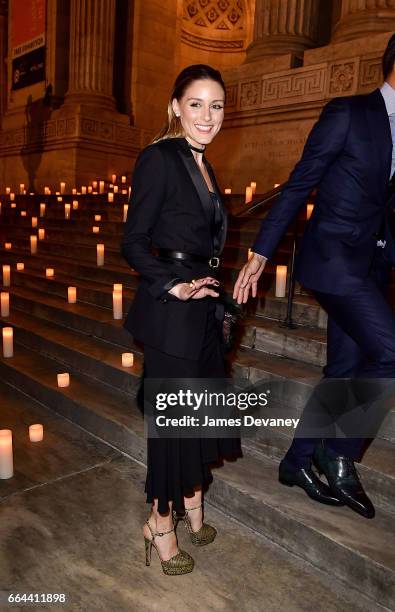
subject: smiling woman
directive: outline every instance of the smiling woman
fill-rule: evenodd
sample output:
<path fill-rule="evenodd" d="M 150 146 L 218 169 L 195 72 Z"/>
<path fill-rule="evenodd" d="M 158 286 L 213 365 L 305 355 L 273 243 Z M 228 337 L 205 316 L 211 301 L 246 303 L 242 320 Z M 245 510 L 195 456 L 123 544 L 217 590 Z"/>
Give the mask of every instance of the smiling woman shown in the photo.
<path fill-rule="evenodd" d="M 219 72 L 208 66 L 198 64 L 185 68 L 177 78 L 168 105 L 168 122 L 155 141 L 141 152 L 134 169 L 132 199 L 129 207 L 122 250 L 128 262 L 142 277 L 125 325 L 135 338 L 144 344 L 145 378 L 167 379 L 188 378 L 222 378 L 226 376 L 221 339 L 223 308 L 218 302 L 220 288 L 216 276 L 226 236 L 227 218 L 212 168 L 204 156 L 205 149 L 220 130 L 224 118 L 225 87 Z M 227 456 L 240 456 L 240 441 L 235 439 L 193 438 L 160 438 L 148 438 L 146 493 L 152 510 L 144 528 L 148 566 L 152 545 L 157 549 L 165 574 L 184 574 L 193 570 L 194 563 L 192 557 L 178 548 L 173 526 L 173 510 L 175 522 L 182 516 L 193 544 L 201 546 L 213 542 L 217 530 L 203 522 L 202 493 L 212 478 L 209 466 Z"/>

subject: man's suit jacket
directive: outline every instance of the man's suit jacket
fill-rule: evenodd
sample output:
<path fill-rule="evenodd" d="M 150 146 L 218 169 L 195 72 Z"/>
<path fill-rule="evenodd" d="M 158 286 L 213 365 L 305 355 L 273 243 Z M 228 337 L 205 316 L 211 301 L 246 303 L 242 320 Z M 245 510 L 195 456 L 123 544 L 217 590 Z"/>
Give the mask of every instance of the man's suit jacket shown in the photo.
<path fill-rule="evenodd" d="M 287 228 L 313 189 L 317 188 L 316 204 L 303 238 L 296 265 L 295 276 L 304 286 L 313 290 L 340 295 L 350 293 L 360 280 L 368 275 L 379 237 L 386 240 L 386 245 L 382 253 L 389 266 L 395 264 L 395 248 L 389 225 L 387 194 L 391 168 L 392 142 L 389 120 L 382 93 L 378 89 L 370 94 L 335 99 L 327 104 L 307 140 L 301 159 L 294 169 L 280 197 L 263 221 L 261 228 L 252 250 L 270 259 Z"/>
<path fill-rule="evenodd" d="M 214 275 L 214 270 L 205 263 L 165 261 L 154 254 L 153 249 L 166 249 L 209 258 L 223 251 L 227 228 L 226 214 L 212 168 L 204 158 L 205 163 L 220 203 L 223 221 L 219 238 L 219 252 L 214 254 L 211 224 L 213 203 L 205 181 L 184 138 L 162 140 L 144 149 L 140 154 L 135 165 L 131 197 L 122 245 L 122 253 L 132 268 L 141 275 L 140 283 L 133 303 L 124 324 L 136 339 L 152 347 L 175 356 L 197 359 L 203 345 L 208 310 L 212 297 L 199 300 L 181 301 L 168 293 L 165 287 L 171 280 L 178 277 L 187 282 L 201 277 Z"/>

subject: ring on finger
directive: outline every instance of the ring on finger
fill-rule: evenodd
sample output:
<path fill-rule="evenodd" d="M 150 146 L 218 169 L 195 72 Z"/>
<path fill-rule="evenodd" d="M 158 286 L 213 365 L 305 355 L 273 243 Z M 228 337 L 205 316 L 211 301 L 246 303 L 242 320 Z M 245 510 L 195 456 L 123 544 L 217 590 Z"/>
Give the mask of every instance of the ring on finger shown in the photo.
<path fill-rule="evenodd" d="M 195 280 L 193 279 L 189 284 L 190 288 L 195 288 Z"/>

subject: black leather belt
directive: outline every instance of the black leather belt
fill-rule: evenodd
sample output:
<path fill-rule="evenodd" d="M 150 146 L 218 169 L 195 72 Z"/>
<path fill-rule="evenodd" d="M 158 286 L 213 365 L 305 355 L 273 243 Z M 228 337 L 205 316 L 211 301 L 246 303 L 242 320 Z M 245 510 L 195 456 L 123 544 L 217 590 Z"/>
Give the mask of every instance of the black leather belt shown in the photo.
<path fill-rule="evenodd" d="M 159 256 L 181 261 L 189 261 L 208 264 L 212 268 L 218 268 L 220 264 L 220 259 L 217 257 L 213 257 L 209 259 L 202 256 L 195 255 L 189 254 L 182 252 L 164 249 L 158 249 L 158 254 Z"/>

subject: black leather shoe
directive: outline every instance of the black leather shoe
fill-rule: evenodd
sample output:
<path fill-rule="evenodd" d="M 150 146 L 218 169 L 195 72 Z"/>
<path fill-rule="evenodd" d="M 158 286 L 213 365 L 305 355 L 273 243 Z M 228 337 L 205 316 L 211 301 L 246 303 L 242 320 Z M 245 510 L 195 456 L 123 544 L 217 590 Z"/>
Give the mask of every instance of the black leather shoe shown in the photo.
<path fill-rule="evenodd" d="M 337 506 L 341 506 L 345 504 L 337 498 L 326 484 L 322 482 L 312 469 L 308 469 L 302 468 L 296 471 L 291 468 L 285 461 L 281 461 L 279 469 L 279 479 L 280 483 L 291 487 L 296 485 L 302 488 L 310 498 L 321 503 Z"/>
<path fill-rule="evenodd" d="M 375 515 L 375 509 L 372 503 L 364 491 L 354 464 L 353 459 L 343 456 L 331 457 L 326 450 L 324 446 L 320 444 L 316 448 L 314 452 L 314 462 L 320 473 L 324 473 L 332 490 L 336 496 L 352 509 L 366 518 L 373 518 Z"/>

